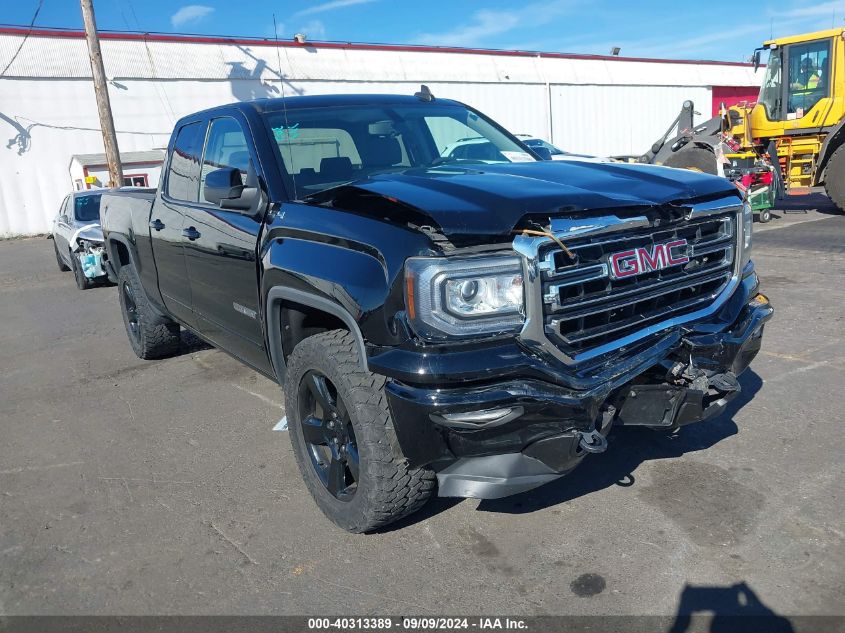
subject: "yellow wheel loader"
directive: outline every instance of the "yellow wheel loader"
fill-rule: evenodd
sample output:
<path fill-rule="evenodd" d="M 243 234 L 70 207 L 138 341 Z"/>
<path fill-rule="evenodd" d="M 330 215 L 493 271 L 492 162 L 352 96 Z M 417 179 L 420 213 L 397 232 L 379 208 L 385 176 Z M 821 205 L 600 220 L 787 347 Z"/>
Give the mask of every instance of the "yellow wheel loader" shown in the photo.
<path fill-rule="evenodd" d="M 845 28 L 829 30 L 769 40 L 754 52 L 755 67 L 759 65 L 762 51 L 769 51 L 769 57 L 757 104 L 740 104 L 723 110 L 723 114 L 697 127 L 692 125 L 693 105 L 686 101 L 679 116 L 667 132 L 639 161 L 737 176 L 771 162 L 775 169 L 773 188 L 782 188 L 796 194 L 809 187 L 823 185 L 831 200 L 845 212 Z M 674 129 L 678 130 L 677 137 L 668 138 Z"/>

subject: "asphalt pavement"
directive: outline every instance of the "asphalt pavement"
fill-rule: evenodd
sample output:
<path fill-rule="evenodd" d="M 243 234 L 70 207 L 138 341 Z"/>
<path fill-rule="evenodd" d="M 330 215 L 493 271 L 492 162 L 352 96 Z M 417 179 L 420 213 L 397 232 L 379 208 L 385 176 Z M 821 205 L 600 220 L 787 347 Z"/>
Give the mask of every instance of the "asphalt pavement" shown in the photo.
<path fill-rule="evenodd" d="M 57 271 L 51 242 L 41 237 L 0 243 L 0 615 L 29 614 L 676 614 L 682 604 L 716 613 L 748 609 L 785 615 L 845 613 L 845 503 L 843 489 L 845 385 L 845 218 L 818 196 L 790 202 L 768 225 L 756 225 L 755 258 L 764 287 L 777 311 L 764 336 L 763 351 L 741 380 L 743 393 L 723 416 L 670 437 L 646 430 L 615 429 L 607 453 L 591 457 L 571 475 L 538 490 L 500 501 L 435 499 L 421 512 L 375 535 L 349 535 L 337 529 L 318 512 L 300 478 L 286 432 L 272 430 L 284 413 L 281 388 L 225 355 L 186 337 L 181 355 L 158 361 L 137 360 L 127 343 L 114 286 L 77 291 L 71 274 Z"/>

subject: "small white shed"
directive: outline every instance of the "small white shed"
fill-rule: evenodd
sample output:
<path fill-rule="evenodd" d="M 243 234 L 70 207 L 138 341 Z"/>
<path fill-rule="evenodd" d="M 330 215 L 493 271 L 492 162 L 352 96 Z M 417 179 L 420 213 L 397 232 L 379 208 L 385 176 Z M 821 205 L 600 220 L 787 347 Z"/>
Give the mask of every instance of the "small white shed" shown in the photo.
<path fill-rule="evenodd" d="M 164 158 L 164 152 L 160 150 L 151 150 L 147 151 L 125 152 L 120 154 L 124 177 L 122 186 L 149 187 L 157 187 Z M 78 191 L 86 189 L 104 188 L 109 185 L 110 177 L 105 153 L 73 154 L 69 167 L 69 171 L 74 190 Z"/>

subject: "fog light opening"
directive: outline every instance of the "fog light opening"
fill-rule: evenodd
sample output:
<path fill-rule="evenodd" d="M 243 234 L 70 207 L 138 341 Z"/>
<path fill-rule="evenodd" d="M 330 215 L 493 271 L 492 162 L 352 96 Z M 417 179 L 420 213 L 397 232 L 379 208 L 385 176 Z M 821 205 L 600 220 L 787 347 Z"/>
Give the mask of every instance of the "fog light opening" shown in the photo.
<path fill-rule="evenodd" d="M 437 423 L 455 428 L 470 429 L 478 429 L 499 426 L 520 417 L 524 412 L 523 406 L 516 406 L 461 412 L 437 414 L 430 414 L 430 418 Z"/>

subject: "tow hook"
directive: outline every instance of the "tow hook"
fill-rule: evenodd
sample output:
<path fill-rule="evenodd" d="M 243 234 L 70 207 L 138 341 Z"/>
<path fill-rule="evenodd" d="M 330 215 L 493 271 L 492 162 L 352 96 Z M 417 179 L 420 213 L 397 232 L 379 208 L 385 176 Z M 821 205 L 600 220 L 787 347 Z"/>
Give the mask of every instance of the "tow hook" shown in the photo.
<path fill-rule="evenodd" d="M 585 451 L 591 453 L 601 453 L 607 450 L 608 443 L 606 438 L 596 430 L 593 430 L 588 432 L 583 431 L 579 432 L 579 447 Z"/>

